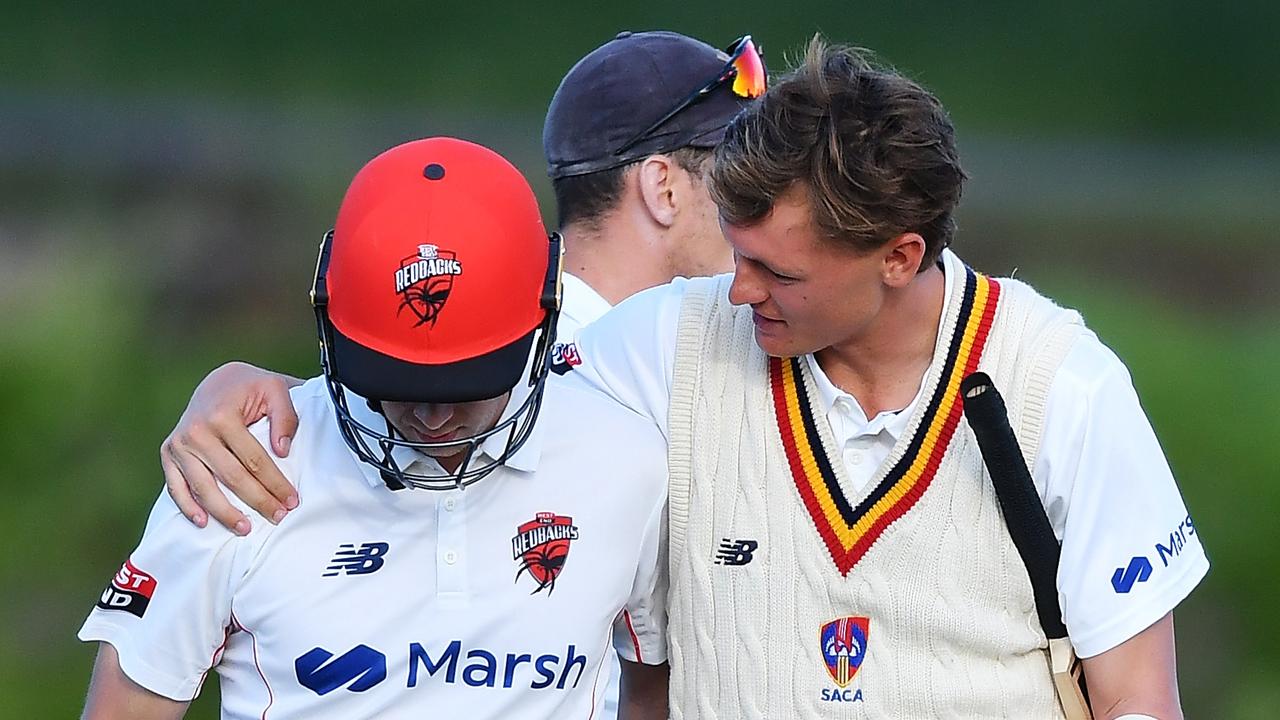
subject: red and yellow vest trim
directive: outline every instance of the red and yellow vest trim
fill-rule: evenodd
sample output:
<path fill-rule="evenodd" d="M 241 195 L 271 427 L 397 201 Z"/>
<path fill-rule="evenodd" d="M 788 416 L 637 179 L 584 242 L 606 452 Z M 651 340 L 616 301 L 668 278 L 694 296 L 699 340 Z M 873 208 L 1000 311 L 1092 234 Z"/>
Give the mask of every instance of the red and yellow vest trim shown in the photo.
<path fill-rule="evenodd" d="M 827 420 L 816 413 L 802 374 L 802 358 L 769 358 L 769 374 L 777 423 L 793 479 L 809 514 L 841 574 L 846 575 L 888 527 L 912 508 L 931 484 L 962 415 L 959 387 L 962 379 L 976 370 L 999 301 L 999 283 L 966 268 L 964 295 L 937 386 L 903 456 L 858 506 L 853 508 L 840 489 L 832 464 L 833 458 L 821 441 L 816 424 Z"/>

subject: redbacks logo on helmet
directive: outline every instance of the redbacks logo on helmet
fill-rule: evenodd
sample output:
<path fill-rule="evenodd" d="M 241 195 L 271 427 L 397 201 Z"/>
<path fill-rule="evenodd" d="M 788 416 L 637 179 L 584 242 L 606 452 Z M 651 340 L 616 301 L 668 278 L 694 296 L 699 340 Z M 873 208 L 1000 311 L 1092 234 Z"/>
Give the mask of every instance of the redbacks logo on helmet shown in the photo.
<path fill-rule="evenodd" d="M 417 319 L 415 327 L 430 323 L 434 325 L 448 298 L 456 276 L 462 275 L 462 265 L 454 252 L 440 249 L 435 244 L 420 244 L 416 253 L 401 260 L 399 269 L 394 274 L 395 288 L 402 298 L 398 313 L 408 309 Z"/>

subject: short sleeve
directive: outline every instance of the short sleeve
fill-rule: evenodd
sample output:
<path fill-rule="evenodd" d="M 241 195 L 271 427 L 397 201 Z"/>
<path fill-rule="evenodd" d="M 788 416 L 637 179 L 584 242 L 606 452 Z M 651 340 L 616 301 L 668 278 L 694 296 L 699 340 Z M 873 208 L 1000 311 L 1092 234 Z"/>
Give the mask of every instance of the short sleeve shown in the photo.
<path fill-rule="evenodd" d="M 643 291 L 625 300 L 579 331 L 576 342 L 577 356 L 581 361 L 572 369 L 589 384 L 640 415 L 649 418 L 667 435 L 667 420 L 673 376 L 679 315 L 684 295 L 689 283 L 701 281 L 678 278 L 672 283 Z"/>
<path fill-rule="evenodd" d="M 646 529 L 631 594 L 622 612 L 614 623 L 613 636 L 614 646 L 622 660 L 657 666 L 667 662 L 666 632 L 667 628 L 666 598 L 668 586 L 668 570 L 666 512 L 664 502 L 651 513 Z"/>
<path fill-rule="evenodd" d="M 1197 531 L 1152 428 L 1140 404 L 1128 372 L 1120 360 L 1089 332 L 1072 347 L 1051 387 L 1041 448 L 1033 469 L 1051 522 L 1063 545 L 1057 581 L 1064 620 L 1078 655 L 1086 658 L 1111 649 L 1145 629 L 1176 607 L 1206 575 L 1209 565 Z"/>
<path fill-rule="evenodd" d="M 121 668 L 130 679 L 152 692 L 177 701 L 189 701 L 196 695 L 206 672 L 212 666 L 230 630 L 230 614 L 237 551 L 245 541 L 220 527 L 197 528 L 188 521 L 164 492 L 152 509 L 142 540 L 104 590 L 77 636 L 83 641 L 109 642 L 118 652 Z M 255 523 L 254 535 L 264 523 Z"/>

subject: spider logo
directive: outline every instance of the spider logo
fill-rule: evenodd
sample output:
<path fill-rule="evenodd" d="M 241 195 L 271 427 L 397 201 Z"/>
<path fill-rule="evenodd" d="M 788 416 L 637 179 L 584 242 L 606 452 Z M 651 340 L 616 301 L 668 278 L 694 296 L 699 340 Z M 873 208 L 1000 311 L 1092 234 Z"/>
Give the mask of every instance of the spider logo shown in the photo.
<path fill-rule="evenodd" d="M 418 318 L 415 327 L 429 323 L 434 325 L 447 299 L 452 286 L 452 276 L 430 278 L 422 283 L 406 288 L 402 293 L 402 301 L 397 311 L 397 316 L 406 308 Z"/>
<path fill-rule="evenodd" d="M 516 582 L 527 572 L 536 584 L 530 595 L 545 590 L 549 594 L 554 590 L 556 582 L 566 563 L 571 541 L 578 538 L 578 528 L 572 524 L 572 518 L 541 511 L 533 520 L 520 525 L 513 539 L 513 557 L 518 563 Z"/>
<path fill-rule="evenodd" d="M 556 581 L 567 559 L 568 549 L 568 542 L 561 544 L 544 548 L 534 548 L 521 557 L 521 564 L 516 575 L 516 582 L 526 570 L 538 585 L 530 594 L 535 594 L 545 589 L 549 594 L 554 590 Z"/>

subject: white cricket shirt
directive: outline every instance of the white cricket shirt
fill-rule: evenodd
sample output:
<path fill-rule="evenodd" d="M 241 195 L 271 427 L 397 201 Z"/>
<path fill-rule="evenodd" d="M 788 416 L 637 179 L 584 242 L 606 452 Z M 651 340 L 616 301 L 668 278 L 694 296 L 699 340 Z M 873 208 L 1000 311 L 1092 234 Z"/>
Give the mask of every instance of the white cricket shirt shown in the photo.
<path fill-rule="evenodd" d="M 559 370 L 564 370 L 577 360 L 572 351 L 566 356 L 565 348 L 571 344 L 581 328 L 602 316 L 613 306 L 584 281 L 568 273 L 562 273 L 562 306 L 556 329 L 557 344 L 553 352 Z M 602 712 L 599 716 L 600 720 L 613 720 L 617 718 L 621 671 L 616 653 L 610 653 L 603 671 L 607 678 Z"/>
<path fill-rule="evenodd" d="M 341 439 L 323 379 L 313 379 L 291 392 L 301 420 L 290 457 L 277 461 L 302 500 L 278 527 L 259 519 L 243 539 L 220 527 L 195 528 L 162 492 L 150 517 L 145 534 L 80 631 L 81 640 L 111 642 L 127 675 L 147 689 L 178 701 L 192 699 L 210 668 L 221 675 L 223 718 L 547 718 L 600 716 L 605 682 L 602 670 L 611 642 L 624 659 L 653 664 L 666 662 L 663 574 L 659 572 L 666 487 L 664 440 L 651 423 L 575 381 L 551 377 L 537 425 L 527 443 L 503 466 L 464 491 L 388 490 L 375 469 L 358 461 Z M 374 428 L 379 418 L 352 395 L 351 412 Z M 260 422 L 252 431 L 266 446 L 266 424 Z"/>
<path fill-rule="evenodd" d="M 1184 599 L 1208 571 L 1208 559 L 1124 364 L 1091 332 L 1085 332 L 1071 349 L 1051 385 L 1039 453 L 1031 473 L 1062 547 L 1057 586 L 1064 619 L 1078 654 L 1086 658 L 1114 647 L 1157 621 Z M 575 374 L 652 420 L 666 437 L 681 300 L 687 287 L 707 279 L 680 280 L 634 295 L 578 334 L 576 354 L 581 359 Z M 833 386 L 812 355 L 806 357 L 819 387 L 828 420 L 854 487 L 844 489 L 849 497 L 873 477 L 905 429 L 920 394 L 904 409 L 867 418 L 855 398 Z M 943 252 L 948 298 L 953 280 L 963 272 L 961 260 L 949 251 Z"/>

